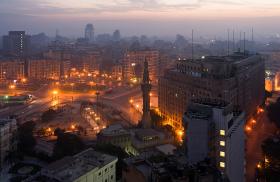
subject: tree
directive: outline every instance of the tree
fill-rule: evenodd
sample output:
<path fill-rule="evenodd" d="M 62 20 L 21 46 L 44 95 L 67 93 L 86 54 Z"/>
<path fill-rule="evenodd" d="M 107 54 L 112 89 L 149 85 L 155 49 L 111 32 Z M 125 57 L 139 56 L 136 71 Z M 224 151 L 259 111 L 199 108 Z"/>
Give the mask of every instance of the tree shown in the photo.
<path fill-rule="evenodd" d="M 276 137 L 272 137 L 265 140 L 262 145 L 262 150 L 264 157 L 263 174 L 266 181 L 271 182 L 275 182 L 280 179 L 280 136 L 274 136 Z"/>
<path fill-rule="evenodd" d="M 65 156 L 68 156 L 76 154 L 80 152 L 85 148 L 84 144 L 80 138 L 76 135 L 70 133 L 56 132 L 58 136 L 57 139 L 54 149 L 53 156 L 53 158 L 58 159 L 59 159 Z"/>
<path fill-rule="evenodd" d="M 271 104 L 267 107 L 267 115 L 270 121 L 274 123 L 275 123 L 275 124 L 279 130 L 280 128 L 280 98 L 278 98 L 276 102 Z"/>
<path fill-rule="evenodd" d="M 35 123 L 33 121 L 29 121 L 19 126 L 18 131 L 18 138 L 19 142 L 18 143 L 18 147 L 19 151 L 26 152 L 31 152 L 36 144 L 36 141 L 33 135 L 33 131 L 35 127 Z"/>
<path fill-rule="evenodd" d="M 51 120 L 54 119 L 55 115 L 56 117 L 57 112 L 53 109 L 50 109 L 46 111 L 42 114 L 41 118 L 43 122 L 46 122 Z"/>

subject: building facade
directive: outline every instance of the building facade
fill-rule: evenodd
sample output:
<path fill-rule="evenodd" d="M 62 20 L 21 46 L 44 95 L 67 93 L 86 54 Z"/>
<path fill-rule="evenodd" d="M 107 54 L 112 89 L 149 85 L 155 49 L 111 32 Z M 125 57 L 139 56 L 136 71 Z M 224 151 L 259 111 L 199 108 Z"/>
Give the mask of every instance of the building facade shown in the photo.
<path fill-rule="evenodd" d="M 24 56 L 28 54 L 28 50 L 30 43 L 30 37 L 25 34 L 25 31 L 10 31 L 8 35 L 4 36 L 3 37 L 3 48 L 6 53 L 11 54 L 17 56 Z"/>
<path fill-rule="evenodd" d="M 248 117 L 255 112 L 256 108 L 263 103 L 265 87 L 264 62 L 261 56 L 257 55 L 246 55 L 239 53 L 235 53 L 234 55 L 222 57 L 208 57 L 197 60 L 178 60 L 176 67 L 165 72 L 164 76 L 159 78 L 158 91 L 158 104 L 160 113 L 165 119 L 166 123 L 177 129 L 182 128 L 182 117 L 191 99 L 201 98 L 222 99 L 245 111 L 246 117 Z"/>
<path fill-rule="evenodd" d="M 183 118 L 186 133 L 185 142 L 187 157 L 190 164 L 195 164 L 207 158 L 209 158 L 212 164 L 215 165 L 220 172 L 231 181 L 245 181 L 245 139 L 244 128 L 245 116 L 243 112 L 234 111 L 232 105 L 223 101 L 206 99 L 199 99 L 190 104 Z"/>
<path fill-rule="evenodd" d="M 85 28 L 85 39 L 90 42 L 92 42 L 94 39 L 94 28 L 92 24 L 87 24 Z"/>
<path fill-rule="evenodd" d="M 136 83 L 140 83 L 143 74 L 144 66 L 145 59 L 146 59 L 148 63 L 148 67 L 151 81 L 156 84 L 158 80 L 159 70 L 159 51 L 153 50 L 146 50 L 144 51 L 129 51 L 125 53 L 123 61 L 123 77 L 125 81 Z"/>
<path fill-rule="evenodd" d="M 60 61 L 55 60 L 41 59 L 32 59 L 28 61 L 28 76 L 30 79 L 41 80 L 48 80 L 46 79 L 53 80 L 58 80 L 60 77 L 60 65 L 61 67 Z"/>
<path fill-rule="evenodd" d="M 24 61 L 16 60 L 9 60 L 5 59 L 4 61 L 0 60 L 0 81 L 17 80 L 19 80 L 25 77 L 25 63 Z"/>
<path fill-rule="evenodd" d="M 17 143 L 16 140 L 15 135 L 16 137 L 17 124 L 15 119 L 0 119 L 0 168 L 2 168 L 4 162 L 8 154 L 8 152 L 16 150 Z"/>
<path fill-rule="evenodd" d="M 40 178 L 49 179 L 45 181 L 72 182 L 116 182 L 116 164 L 119 158 L 94 151 L 94 150 L 90 148 L 86 150 L 73 156 L 68 156 L 61 159 L 50 164 L 46 167 L 42 169 L 39 175 L 32 176 L 25 181 L 41 181 L 36 178 Z"/>

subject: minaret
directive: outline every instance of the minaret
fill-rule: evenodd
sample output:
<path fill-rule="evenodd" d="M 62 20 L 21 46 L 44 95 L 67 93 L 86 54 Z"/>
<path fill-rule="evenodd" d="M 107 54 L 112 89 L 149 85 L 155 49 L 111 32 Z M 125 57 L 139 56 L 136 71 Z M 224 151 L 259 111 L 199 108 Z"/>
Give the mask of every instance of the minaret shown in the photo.
<path fill-rule="evenodd" d="M 143 113 L 141 123 L 143 128 L 150 128 L 151 126 L 150 106 L 150 96 L 151 86 L 149 77 L 148 64 L 147 59 L 145 59 L 144 65 L 143 78 L 141 86 L 143 97 Z"/>

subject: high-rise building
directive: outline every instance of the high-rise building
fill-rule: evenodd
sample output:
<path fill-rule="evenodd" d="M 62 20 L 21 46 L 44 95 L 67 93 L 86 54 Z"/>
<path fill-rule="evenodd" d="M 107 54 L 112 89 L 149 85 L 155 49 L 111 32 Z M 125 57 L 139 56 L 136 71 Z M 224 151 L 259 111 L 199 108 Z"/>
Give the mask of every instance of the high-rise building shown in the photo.
<path fill-rule="evenodd" d="M 30 43 L 30 37 L 25 34 L 25 31 L 11 31 L 10 30 L 9 35 L 3 36 L 3 48 L 6 53 L 18 56 L 25 56 L 28 54 L 28 50 Z"/>
<path fill-rule="evenodd" d="M 25 77 L 25 62 L 17 59 L 5 59 L 1 60 L 0 58 L 0 81 L 13 80 L 19 80 Z"/>
<path fill-rule="evenodd" d="M 17 145 L 16 138 L 16 133 L 17 127 L 16 120 L 14 119 L 0 119 L 0 167 L 1 169 L 3 164 L 5 160 L 5 159 L 8 154 L 8 152 L 11 152 L 15 150 Z"/>
<path fill-rule="evenodd" d="M 85 28 L 85 39 L 90 42 L 94 41 L 94 28 L 92 24 L 87 24 Z"/>
<path fill-rule="evenodd" d="M 140 51 L 129 51 L 125 53 L 123 61 L 123 77 L 125 81 L 136 83 L 140 83 L 142 78 L 144 67 L 144 63 L 147 59 L 150 78 L 152 83 L 157 83 L 158 79 L 158 75 L 159 55 L 159 51 L 153 50 L 142 50 Z"/>
<path fill-rule="evenodd" d="M 264 63 L 263 58 L 259 55 L 245 55 L 240 53 L 236 53 L 232 55 L 221 57 L 203 57 L 197 60 L 178 60 L 176 67 L 165 72 L 164 76 L 159 78 L 158 97 L 158 104 L 161 115 L 165 118 L 166 123 L 177 129 L 182 129 L 182 117 L 188 104 L 191 99 L 201 98 L 222 99 L 245 111 L 246 118 L 251 116 L 264 101 L 264 84 L 265 80 L 264 69 Z"/>
<path fill-rule="evenodd" d="M 202 99 L 193 101 L 189 106 L 183 118 L 186 136 L 185 138 L 185 142 L 187 157 L 190 164 L 195 164 L 207 158 L 209 158 L 212 164 L 217 167 L 223 175 L 231 181 L 241 182 L 245 180 L 245 136 L 244 131 L 245 113 L 238 111 L 234 111 L 232 105 L 220 100 Z"/>
<path fill-rule="evenodd" d="M 120 31 L 119 30 L 115 30 L 112 37 L 114 41 L 119 41 L 121 38 Z"/>

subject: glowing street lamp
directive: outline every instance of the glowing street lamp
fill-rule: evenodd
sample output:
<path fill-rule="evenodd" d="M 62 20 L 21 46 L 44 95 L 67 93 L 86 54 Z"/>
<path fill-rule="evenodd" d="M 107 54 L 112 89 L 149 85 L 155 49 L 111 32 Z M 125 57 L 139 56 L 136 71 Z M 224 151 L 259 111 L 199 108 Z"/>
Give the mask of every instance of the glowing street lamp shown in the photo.
<path fill-rule="evenodd" d="M 21 82 L 22 80 L 22 83 L 26 83 L 27 81 L 27 79 L 26 78 L 22 78 Z"/>
<path fill-rule="evenodd" d="M 56 91 L 55 89 L 52 93 L 54 94 L 52 95 L 57 95 L 58 93 L 57 89 Z"/>
<path fill-rule="evenodd" d="M 8 88 L 12 89 L 15 89 L 17 87 L 13 84 L 8 86 L 10 87 Z"/>
<path fill-rule="evenodd" d="M 76 127 L 73 123 L 71 126 L 72 131 L 73 130 L 77 129 L 76 128 Z"/>
<path fill-rule="evenodd" d="M 245 130 L 248 132 L 252 131 L 252 128 L 250 126 L 246 126 Z"/>

